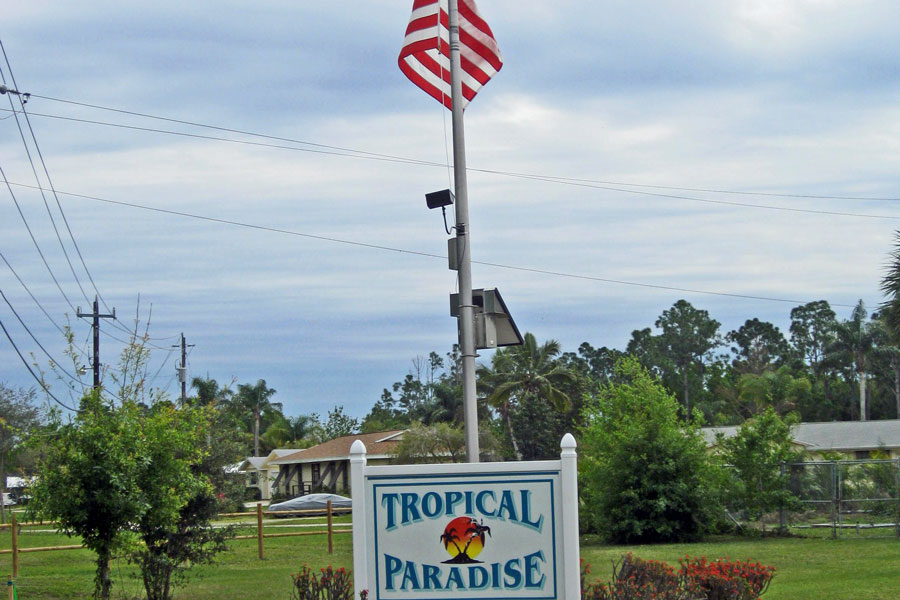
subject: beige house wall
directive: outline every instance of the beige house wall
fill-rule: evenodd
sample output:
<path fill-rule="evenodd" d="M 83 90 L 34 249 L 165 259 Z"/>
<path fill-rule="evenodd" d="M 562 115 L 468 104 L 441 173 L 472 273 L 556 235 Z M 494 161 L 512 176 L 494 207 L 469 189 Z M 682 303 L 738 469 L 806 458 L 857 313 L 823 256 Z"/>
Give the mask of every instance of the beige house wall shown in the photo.
<path fill-rule="evenodd" d="M 335 487 L 337 492 L 349 492 L 350 487 L 349 472 L 349 459 L 337 460 L 326 460 L 314 463 L 300 463 L 301 480 L 299 481 L 292 471 L 292 477 L 285 488 L 284 478 L 279 484 L 283 494 L 288 496 L 301 495 L 307 488 L 312 487 L 312 481 L 313 465 L 318 465 L 320 478 L 325 475 L 330 465 L 334 464 L 334 468 L 338 469 L 342 462 L 344 469 L 338 478 Z M 369 458 L 369 463 L 373 465 L 386 465 L 392 462 L 392 458 L 383 456 Z M 293 470 L 298 463 L 282 464 L 280 468 L 285 469 L 289 468 Z M 272 483 L 277 473 L 271 479 Z M 300 485 L 301 481 L 303 485 L 302 490 Z"/>

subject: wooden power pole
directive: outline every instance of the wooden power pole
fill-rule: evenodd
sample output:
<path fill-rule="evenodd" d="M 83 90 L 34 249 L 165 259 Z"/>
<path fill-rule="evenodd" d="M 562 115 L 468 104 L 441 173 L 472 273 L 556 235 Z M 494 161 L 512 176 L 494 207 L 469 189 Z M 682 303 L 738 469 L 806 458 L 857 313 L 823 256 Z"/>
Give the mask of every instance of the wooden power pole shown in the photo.
<path fill-rule="evenodd" d="M 99 348 L 99 319 L 104 318 L 116 319 L 114 307 L 111 314 L 103 314 L 99 313 L 98 297 L 95 296 L 92 313 L 82 313 L 79 306 L 76 313 L 78 318 L 92 317 L 93 349 L 93 357 L 92 361 L 93 375 L 93 388 L 96 390 L 100 388 L 100 371 Z"/>

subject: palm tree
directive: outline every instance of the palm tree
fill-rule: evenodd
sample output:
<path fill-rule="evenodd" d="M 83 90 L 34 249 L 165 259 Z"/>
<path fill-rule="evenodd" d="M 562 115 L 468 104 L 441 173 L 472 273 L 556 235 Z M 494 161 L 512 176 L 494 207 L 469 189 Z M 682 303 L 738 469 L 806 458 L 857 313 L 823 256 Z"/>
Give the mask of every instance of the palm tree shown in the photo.
<path fill-rule="evenodd" d="M 285 417 L 278 414 L 274 414 L 275 421 L 268 426 L 260 437 L 268 449 L 305 447 L 310 444 L 315 436 L 318 422 L 312 415 L 302 415 Z"/>
<path fill-rule="evenodd" d="M 255 385 L 245 384 L 239 384 L 236 401 L 245 414 L 249 414 L 253 416 L 254 445 L 254 456 L 259 456 L 259 441 L 260 419 L 262 413 L 273 410 L 280 414 L 282 407 L 281 403 L 274 403 L 269 400 L 277 391 L 267 387 L 265 380 L 259 379 Z"/>
<path fill-rule="evenodd" d="M 575 381 L 576 377 L 572 371 L 557 361 L 561 349 L 558 340 L 549 340 L 539 347 L 533 334 L 526 333 L 523 344 L 505 349 L 499 349 L 492 358 L 490 367 L 480 365 L 478 369 L 479 386 L 485 394 L 487 402 L 500 416 L 517 458 L 522 458 L 511 424 L 510 417 L 515 404 L 523 398 L 530 395 L 548 402 L 561 411 L 567 410 L 571 405 L 569 397 L 559 386 L 563 383 Z"/>
<path fill-rule="evenodd" d="M 828 348 L 826 355 L 830 362 L 850 367 L 856 376 L 859 392 L 859 413 L 861 422 L 866 420 L 866 380 L 869 363 L 874 347 L 876 337 L 874 328 L 866 320 L 867 312 L 861 299 L 853 309 L 850 320 L 839 323 L 835 330 L 835 338 Z"/>
<path fill-rule="evenodd" d="M 221 387 L 215 379 L 195 377 L 191 383 L 191 387 L 197 390 L 196 399 L 201 406 L 211 406 L 228 400 L 233 394 L 231 390 L 228 386 Z"/>
<path fill-rule="evenodd" d="M 882 281 L 881 286 L 882 292 L 888 298 L 882 303 L 880 312 L 884 321 L 890 337 L 894 344 L 900 345 L 900 230 L 895 235 L 895 246 L 890 255 L 890 261 L 887 272 Z"/>
<path fill-rule="evenodd" d="M 872 315 L 872 321 L 870 322 L 875 340 L 875 346 L 873 352 L 873 369 L 881 374 L 890 382 L 889 387 L 893 395 L 895 403 L 896 416 L 900 420 L 900 348 L 890 332 L 885 313 L 877 313 Z"/>
<path fill-rule="evenodd" d="M 887 272 L 881 283 L 882 292 L 888 298 L 881 304 L 880 317 L 884 338 L 881 353 L 887 356 L 891 364 L 893 377 L 893 389 L 895 397 L 897 418 L 900 419 L 900 232 L 896 232 L 895 237 L 895 246 L 891 254 Z"/>

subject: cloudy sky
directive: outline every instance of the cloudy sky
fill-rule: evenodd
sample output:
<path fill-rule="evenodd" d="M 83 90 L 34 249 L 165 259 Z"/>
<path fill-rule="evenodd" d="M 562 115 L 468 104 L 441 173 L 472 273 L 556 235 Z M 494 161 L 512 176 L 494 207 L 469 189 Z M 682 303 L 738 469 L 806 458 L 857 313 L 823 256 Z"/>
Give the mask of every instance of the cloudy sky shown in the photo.
<path fill-rule="evenodd" d="M 34 1 L 6 6 L 0 36 L 10 64 L 0 63 L 7 85 L 32 94 L 26 107 L 41 156 L 19 116 L 39 181 L 46 186 L 42 157 L 91 278 L 123 327 L 133 327 L 139 295 L 141 322 L 151 321 L 153 386 L 178 394 L 171 347 L 182 331 L 191 345 L 189 376 L 212 376 L 222 383 L 267 381 L 289 414 L 326 411 L 337 404 L 361 418 L 389 384 L 405 376 L 415 356 L 448 352 L 457 332 L 447 307 L 456 274 L 448 269 L 441 215 L 425 208 L 424 193 L 448 187 L 449 114 L 401 75 L 396 62 L 412 3 L 408 0 L 317 2 L 48 2 Z M 574 351 L 581 342 L 624 348 L 633 329 L 651 326 L 661 312 L 683 297 L 721 321 L 723 334 L 755 316 L 787 329 L 791 307 L 826 298 L 844 318 L 858 299 L 876 307 L 883 268 L 900 224 L 900 6 L 896 1 L 756 0 L 673 2 L 479 0 L 504 55 L 504 67 L 466 110 L 474 285 L 499 288 L 520 329 Z M 52 194 L 42 197 L 7 96 L 0 98 L 0 164 L 7 179 L 0 208 L 0 272 L 0 318 L 20 350 L 47 368 L 48 358 L 17 319 L 10 304 L 50 355 L 62 362 L 65 343 L 55 325 L 72 324 L 79 353 L 88 348 L 89 325 L 73 315 L 95 295 Z M 4 336 L 0 340 L 0 383 L 27 387 L 35 383 Z M 112 362 L 122 344 L 104 334 L 100 359 Z M 76 102 L 221 128 L 217 129 L 83 106 Z M 44 265 L 15 204 L 13 194 L 50 268 Z M 61 401 L 76 402 L 59 381 L 53 383 Z M 69 267 L 54 230 L 54 221 L 73 266 Z M 103 331 L 124 338 L 107 320 Z"/>

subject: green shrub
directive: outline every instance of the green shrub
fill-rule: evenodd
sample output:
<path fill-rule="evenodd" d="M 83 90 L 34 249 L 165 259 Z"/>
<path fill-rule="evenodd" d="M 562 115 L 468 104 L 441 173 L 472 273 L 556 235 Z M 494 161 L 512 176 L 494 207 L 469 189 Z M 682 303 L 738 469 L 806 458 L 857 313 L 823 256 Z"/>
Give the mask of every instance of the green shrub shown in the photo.
<path fill-rule="evenodd" d="M 615 543 L 675 542 L 696 540 L 712 526 L 721 515 L 715 470 L 709 460 L 704 439 L 696 422 L 684 423 L 679 417 L 679 403 L 633 357 L 620 360 L 616 367 L 615 383 L 603 387 L 585 410 L 579 461 L 584 522 L 592 530 Z"/>
<path fill-rule="evenodd" d="M 790 425 L 783 421 L 770 406 L 766 411 L 745 422 L 738 430 L 737 434 L 730 438 L 719 437 L 723 460 L 734 467 L 735 473 L 731 495 L 733 509 L 744 511 L 750 519 L 760 519 L 765 532 L 765 515 L 781 508 L 794 509 L 798 507 L 797 500 L 788 489 L 788 472 L 782 468 L 783 464 L 798 461 L 801 455 L 794 447 L 790 433 Z"/>

